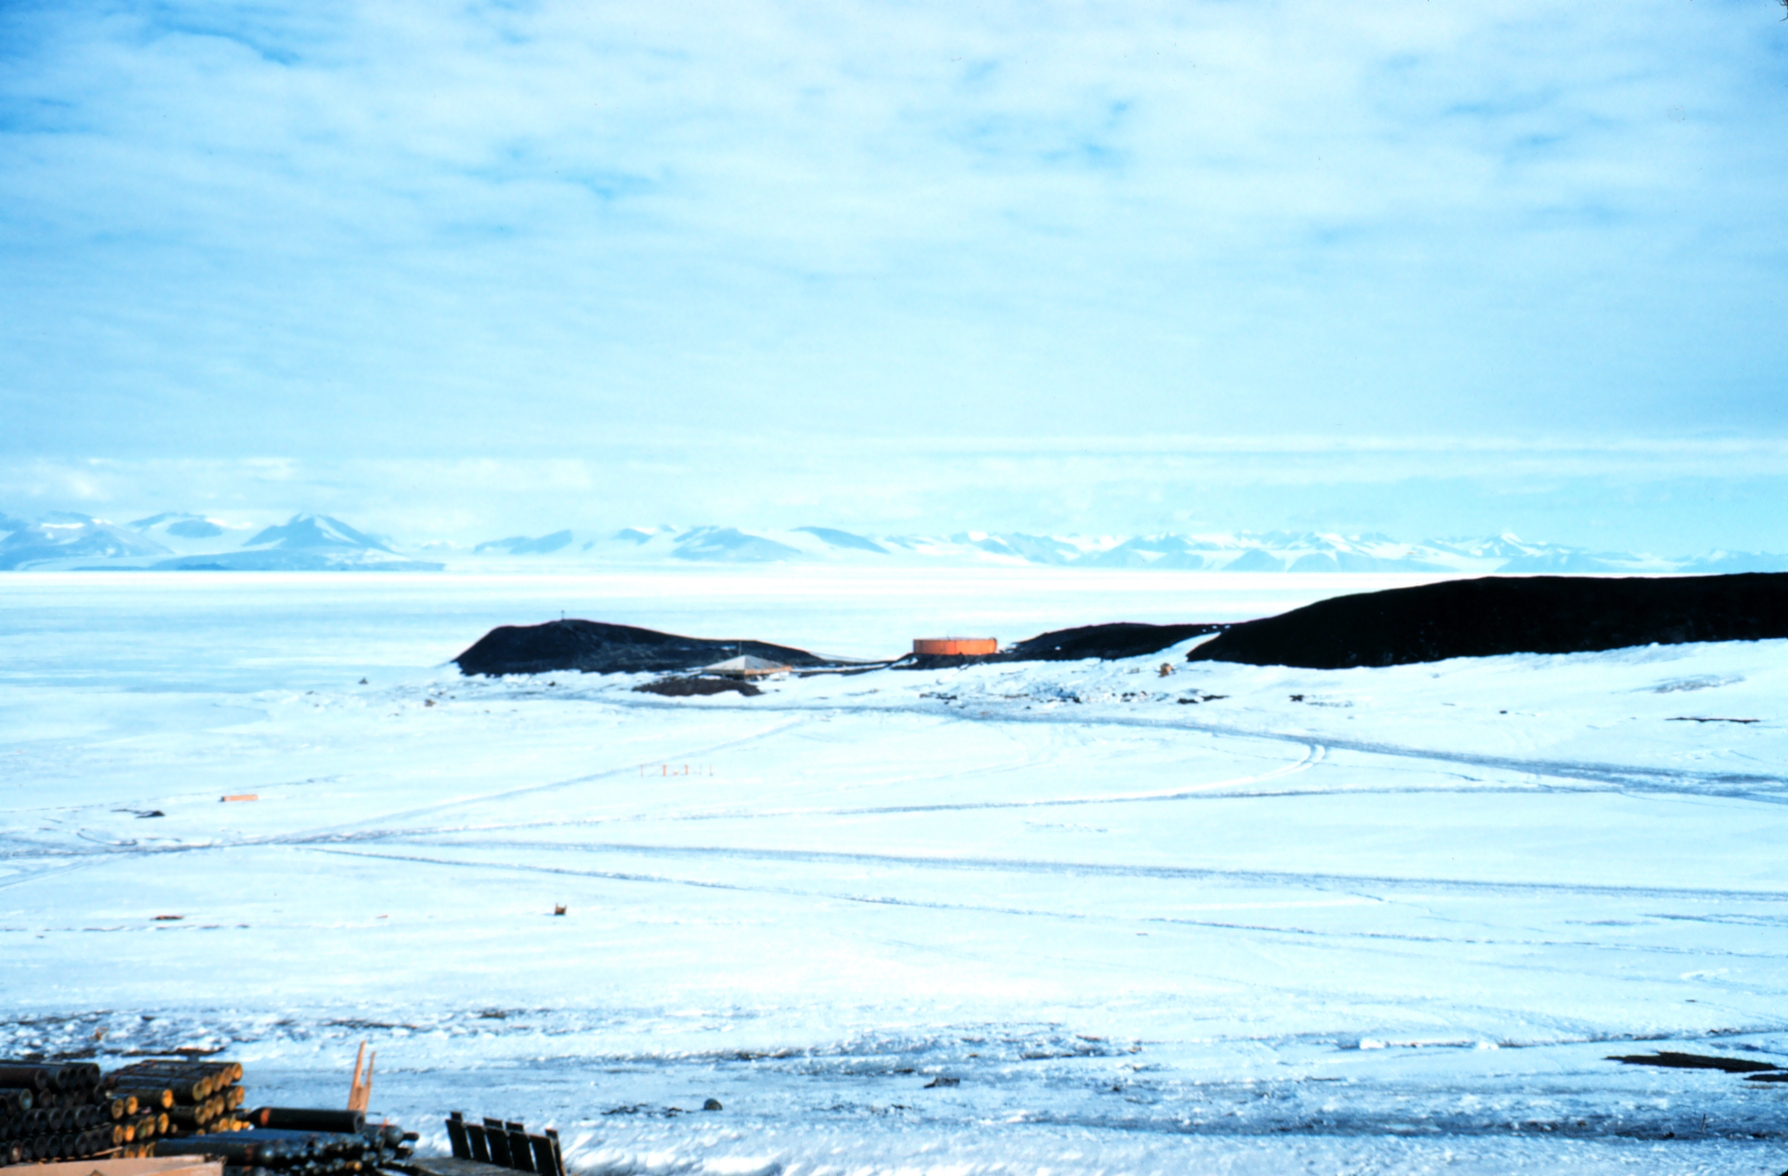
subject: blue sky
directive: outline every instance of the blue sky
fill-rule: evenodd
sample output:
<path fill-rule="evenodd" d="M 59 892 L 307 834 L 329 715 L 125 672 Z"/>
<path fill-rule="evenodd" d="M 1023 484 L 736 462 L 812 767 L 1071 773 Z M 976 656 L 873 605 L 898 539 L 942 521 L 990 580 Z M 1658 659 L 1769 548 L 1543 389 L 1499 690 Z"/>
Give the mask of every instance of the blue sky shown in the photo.
<path fill-rule="evenodd" d="M 338 506 L 393 531 L 646 520 L 1099 530 L 1302 526 L 1431 534 L 1513 529 L 1564 542 L 1788 548 L 1787 332 L 1788 30 L 1773 0 L 1675 0 L 1610 7 L 1565 3 L 794 4 L 423 4 L 0 4 L 0 510 Z"/>

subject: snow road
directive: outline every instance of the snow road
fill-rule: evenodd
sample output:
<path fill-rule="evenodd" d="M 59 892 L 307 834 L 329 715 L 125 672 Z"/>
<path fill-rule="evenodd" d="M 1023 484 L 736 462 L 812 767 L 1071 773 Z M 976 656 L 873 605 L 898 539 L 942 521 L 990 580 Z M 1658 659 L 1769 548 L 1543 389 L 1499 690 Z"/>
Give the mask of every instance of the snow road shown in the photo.
<path fill-rule="evenodd" d="M 222 1045 L 244 1062 L 258 1098 L 335 1103 L 358 1040 L 380 1050 L 375 1103 L 437 1144 L 447 1109 L 556 1122 L 586 1172 L 1779 1171 L 1788 1167 L 1786 1088 L 1715 1071 L 1624 1066 L 1605 1057 L 1674 1049 L 1787 1063 L 1786 642 L 1322 672 L 1144 659 L 785 679 L 763 696 L 668 699 L 631 693 L 636 677 L 466 680 L 439 664 L 477 636 L 503 585 L 202 576 L 0 580 L 0 930 L 1 1050 L 96 1053 Z M 1189 580 L 1177 614 L 1151 613 L 1112 576 L 1102 620 L 1220 616 L 1256 590 L 1215 576 Z M 786 595 L 773 637 L 789 639 L 813 612 L 813 589 Z M 1012 608 L 1028 617 L 1066 599 L 1045 573 Z M 586 614 L 652 624 L 647 602 L 588 602 Z M 863 603 L 813 624 L 842 634 Z M 759 621 L 780 598 L 752 596 Z"/>

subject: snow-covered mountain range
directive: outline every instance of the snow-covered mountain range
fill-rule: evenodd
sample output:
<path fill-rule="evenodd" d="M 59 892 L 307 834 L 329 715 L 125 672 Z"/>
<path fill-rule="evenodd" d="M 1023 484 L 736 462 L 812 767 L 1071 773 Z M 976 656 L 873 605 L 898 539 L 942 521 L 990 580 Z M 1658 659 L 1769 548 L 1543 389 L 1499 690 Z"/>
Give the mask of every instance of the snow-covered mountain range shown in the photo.
<path fill-rule="evenodd" d="M 178 512 L 165 512 L 122 525 L 82 514 L 62 513 L 31 522 L 0 514 L 0 570 L 215 570 L 248 571 L 370 570 L 441 570 L 442 563 L 407 558 L 386 543 L 327 515 L 297 514 L 286 522 L 256 530 L 249 524 Z"/>
<path fill-rule="evenodd" d="M 598 530 L 562 529 L 536 536 L 516 535 L 474 543 L 435 541 L 409 545 L 427 556 L 419 559 L 388 538 L 371 535 L 330 516 L 303 513 L 271 526 L 180 512 L 165 512 L 122 525 L 80 514 L 56 514 L 32 522 L 0 513 L 0 570 L 41 569 L 262 570 L 429 570 L 566 569 L 623 565 L 748 564 L 820 562 L 878 566 L 1014 566 L 1296 573 L 1634 573 L 1788 571 L 1786 555 L 1717 550 L 1694 555 L 1657 556 L 1524 541 L 1514 536 L 1405 542 L 1380 534 L 1348 535 L 1306 532 L 1085 536 L 971 531 L 946 535 L 862 534 L 824 526 L 744 530 L 729 526 L 674 527 L 666 524 Z"/>

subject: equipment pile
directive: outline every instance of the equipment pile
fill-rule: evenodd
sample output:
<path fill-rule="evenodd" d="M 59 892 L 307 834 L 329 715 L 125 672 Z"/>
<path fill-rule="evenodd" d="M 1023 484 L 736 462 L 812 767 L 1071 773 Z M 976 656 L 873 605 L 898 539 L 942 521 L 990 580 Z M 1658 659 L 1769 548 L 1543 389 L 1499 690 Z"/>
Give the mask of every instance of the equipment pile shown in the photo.
<path fill-rule="evenodd" d="M 539 1176 L 567 1176 L 558 1131 L 548 1127 L 542 1134 L 530 1134 L 523 1123 L 485 1117 L 481 1124 L 467 1120 L 461 1111 L 453 1111 L 446 1123 L 452 1154 L 456 1159 L 472 1160 Z"/>
<path fill-rule="evenodd" d="M 312 1176 L 353 1176 L 408 1159 L 417 1136 L 390 1124 L 367 1124 L 363 1111 L 265 1107 L 243 1112 L 242 1065 L 177 1058 L 140 1061 L 106 1074 L 96 1064 L 79 1062 L 57 1064 L 0 1060 L 0 1167 L 38 1161 L 207 1155 L 222 1160 L 231 1176 L 267 1176 L 275 1170 Z"/>
<path fill-rule="evenodd" d="M 81 1159 L 107 1152 L 124 1142 L 133 1103 L 108 1096 L 101 1088 L 102 1074 L 99 1066 L 81 1062 L 52 1065 L 0 1060 L 0 1165 L 52 1159 Z"/>
<path fill-rule="evenodd" d="M 372 1171 L 409 1157 L 416 1135 L 394 1125 L 366 1124 L 364 1114 L 358 1111 L 263 1107 L 249 1113 L 250 1128 L 228 1137 L 186 1138 L 157 1142 L 154 1155 L 208 1155 L 225 1160 L 226 1172 L 243 1176 L 264 1176 L 272 1172 L 301 1172 L 305 1176 L 344 1176 Z"/>
<path fill-rule="evenodd" d="M 105 1076 L 101 1087 L 134 1104 L 135 1135 L 125 1139 L 126 1155 L 149 1155 L 147 1141 L 158 1138 L 193 1136 L 245 1130 L 249 1124 L 231 1114 L 244 1102 L 245 1090 L 239 1083 L 243 1067 L 235 1062 L 204 1062 L 181 1060 L 151 1060 L 128 1065 Z"/>

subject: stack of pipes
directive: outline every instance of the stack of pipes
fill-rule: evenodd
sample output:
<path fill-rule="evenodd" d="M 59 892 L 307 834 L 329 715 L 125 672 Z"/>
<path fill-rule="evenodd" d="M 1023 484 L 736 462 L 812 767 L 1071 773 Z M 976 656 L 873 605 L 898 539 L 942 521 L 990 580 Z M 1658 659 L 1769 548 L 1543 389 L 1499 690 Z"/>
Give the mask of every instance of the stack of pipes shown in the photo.
<path fill-rule="evenodd" d="M 355 1176 L 409 1158 L 416 1135 L 389 1124 L 366 1124 L 364 1112 L 266 1107 L 243 1112 L 242 1066 L 233 1062 L 204 1062 L 181 1058 L 145 1060 L 103 1075 L 98 1065 L 82 1062 L 56 1064 L 0 1060 L 0 1167 L 43 1160 L 81 1160 L 103 1155 L 127 1157 L 202 1155 L 222 1158 L 234 1176 L 269 1176 L 276 1171 L 301 1176 Z"/>
<path fill-rule="evenodd" d="M 234 1114 L 246 1097 L 239 1083 L 243 1068 L 236 1062 L 203 1062 L 186 1059 L 153 1059 L 128 1065 L 105 1076 L 105 1088 L 115 1097 L 135 1101 L 130 1121 L 135 1130 L 127 1142 L 133 1149 L 126 1154 L 150 1154 L 139 1146 L 152 1139 L 226 1133 L 248 1129 L 248 1124 Z"/>
<path fill-rule="evenodd" d="M 83 1062 L 53 1064 L 0 1058 L 0 1166 L 43 1160 L 79 1160 L 109 1152 L 124 1142 L 128 1134 L 127 1121 L 132 1105 L 104 1090 L 99 1066 Z"/>
<path fill-rule="evenodd" d="M 269 1176 L 273 1172 L 301 1173 L 305 1176 L 354 1176 L 409 1157 L 415 1135 L 393 1125 L 367 1124 L 361 1111 L 267 1107 L 249 1112 L 250 1130 L 227 1138 L 210 1137 L 161 1140 L 155 1145 L 155 1156 L 207 1155 L 223 1159 L 233 1176 Z"/>

